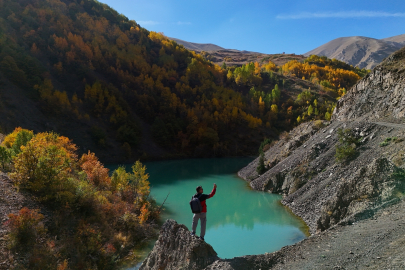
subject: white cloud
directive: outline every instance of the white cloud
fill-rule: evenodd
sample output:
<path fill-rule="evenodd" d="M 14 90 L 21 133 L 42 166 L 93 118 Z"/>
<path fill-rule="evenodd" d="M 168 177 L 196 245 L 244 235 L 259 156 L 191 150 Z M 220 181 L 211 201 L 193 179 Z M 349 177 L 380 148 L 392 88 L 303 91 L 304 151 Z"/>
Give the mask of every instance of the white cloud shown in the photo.
<path fill-rule="evenodd" d="M 313 12 L 315 13 L 307 12 L 303 12 L 295 14 L 283 15 L 277 15 L 276 18 L 279 19 L 302 19 L 325 18 L 364 18 L 387 17 L 405 17 L 405 13 L 392 13 L 386 12 L 364 11 L 343 11 L 341 12 Z"/>
<path fill-rule="evenodd" d="M 155 21 L 154 21 L 138 21 L 136 22 L 140 25 L 157 25 L 162 23 Z"/>
<path fill-rule="evenodd" d="M 189 22 L 185 22 L 179 21 L 173 24 L 182 25 L 190 25 L 193 23 Z"/>

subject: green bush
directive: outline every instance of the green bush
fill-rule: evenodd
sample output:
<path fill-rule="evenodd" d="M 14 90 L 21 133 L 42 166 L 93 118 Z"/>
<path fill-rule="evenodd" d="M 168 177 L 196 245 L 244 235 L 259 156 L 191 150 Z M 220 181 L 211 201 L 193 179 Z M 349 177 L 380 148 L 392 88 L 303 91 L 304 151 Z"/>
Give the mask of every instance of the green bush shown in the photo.
<path fill-rule="evenodd" d="M 264 153 L 262 152 L 261 151 L 260 155 L 258 167 L 256 169 L 257 173 L 260 175 L 264 173 L 265 171 L 266 173 L 266 167 L 264 163 Z"/>
<path fill-rule="evenodd" d="M 357 152 L 356 148 L 359 143 L 359 141 L 354 135 L 352 131 L 353 130 L 348 129 L 342 130 L 344 129 L 338 129 L 338 138 L 339 142 L 336 145 L 336 151 L 335 155 L 336 161 L 340 163 L 343 162 L 351 160 L 356 154 Z"/>
<path fill-rule="evenodd" d="M 259 148 L 259 154 L 260 154 L 265 151 L 269 149 L 265 146 L 269 145 L 273 141 L 270 139 L 266 138 L 261 144 Z M 266 150 L 263 149 L 267 148 Z"/>
<path fill-rule="evenodd" d="M 2 170 L 6 170 L 8 167 L 11 161 L 11 151 L 8 149 L 2 146 L 0 146 L 0 167 Z"/>
<path fill-rule="evenodd" d="M 384 147 L 388 145 L 389 145 L 389 144 L 392 139 L 390 138 L 386 138 L 384 141 L 379 144 L 381 146 L 379 147 Z M 395 137 L 395 139 L 394 142 L 396 139 Z"/>

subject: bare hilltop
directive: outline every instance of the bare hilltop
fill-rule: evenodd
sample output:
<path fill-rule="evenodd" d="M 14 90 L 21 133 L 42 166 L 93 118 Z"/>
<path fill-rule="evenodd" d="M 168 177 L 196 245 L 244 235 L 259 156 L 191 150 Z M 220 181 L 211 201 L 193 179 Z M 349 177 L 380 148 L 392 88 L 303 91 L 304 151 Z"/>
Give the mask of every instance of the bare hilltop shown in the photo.
<path fill-rule="evenodd" d="M 304 54 L 307 56 L 311 55 L 326 56 L 329 58 L 334 58 L 360 68 L 364 68 L 371 69 L 381 62 L 385 58 L 405 45 L 405 33 L 404 35 L 400 35 L 383 39 L 377 39 L 359 36 L 345 37 L 340 37 L 318 47 Z"/>

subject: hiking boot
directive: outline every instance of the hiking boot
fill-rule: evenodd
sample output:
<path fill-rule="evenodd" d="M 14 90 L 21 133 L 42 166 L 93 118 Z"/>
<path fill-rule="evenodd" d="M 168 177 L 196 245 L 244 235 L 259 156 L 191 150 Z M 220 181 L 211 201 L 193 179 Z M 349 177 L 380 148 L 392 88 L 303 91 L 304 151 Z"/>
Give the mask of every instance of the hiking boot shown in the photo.
<path fill-rule="evenodd" d="M 195 232 L 192 231 L 190 234 L 192 235 L 190 236 L 195 236 Z"/>
<path fill-rule="evenodd" d="M 202 236 L 198 237 L 200 239 L 204 241 L 205 241 L 204 237 L 200 237 Z"/>

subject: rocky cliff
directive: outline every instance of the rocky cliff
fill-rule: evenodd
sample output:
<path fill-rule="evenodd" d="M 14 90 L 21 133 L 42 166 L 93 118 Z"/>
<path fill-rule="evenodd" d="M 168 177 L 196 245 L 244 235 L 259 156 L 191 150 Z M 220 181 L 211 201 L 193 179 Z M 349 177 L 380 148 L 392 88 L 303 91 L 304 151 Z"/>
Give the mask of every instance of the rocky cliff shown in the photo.
<path fill-rule="evenodd" d="M 405 112 L 405 48 L 403 48 L 391 55 L 375 68 L 366 76 L 355 85 L 346 95 L 339 100 L 335 109 L 332 119 L 342 121 L 364 119 L 370 121 L 379 121 L 386 120 L 392 122 L 400 122 L 404 120 Z"/>
<path fill-rule="evenodd" d="M 393 176 L 397 164 L 402 162 L 403 153 L 398 151 L 404 147 L 405 126 L 391 127 L 390 123 L 350 122 L 334 121 L 319 129 L 312 123 L 302 124 L 290 133 L 290 137 L 279 141 L 265 153 L 265 163 L 269 169 L 263 175 L 257 175 L 256 168 L 258 164 L 258 158 L 239 172 L 239 176 L 247 180 L 253 189 L 284 194 L 282 203 L 287 206 L 307 223 L 312 234 L 325 229 L 353 216 L 358 216 L 369 209 L 377 207 L 394 198 L 397 191 L 401 186 L 401 181 Z M 361 143 L 356 148 L 356 156 L 349 162 L 338 163 L 335 158 L 336 146 L 338 139 L 337 129 L 350 129 Z M 388 138 L 397 138 L 382 148 L 380 144 Z"/>

